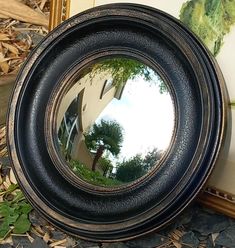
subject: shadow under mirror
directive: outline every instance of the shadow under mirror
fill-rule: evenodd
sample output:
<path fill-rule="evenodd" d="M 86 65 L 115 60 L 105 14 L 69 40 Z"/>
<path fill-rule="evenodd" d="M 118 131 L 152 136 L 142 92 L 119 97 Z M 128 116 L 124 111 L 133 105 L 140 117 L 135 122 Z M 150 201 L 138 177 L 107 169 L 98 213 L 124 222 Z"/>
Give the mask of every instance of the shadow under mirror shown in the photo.
<path fill-rule="evenodd" d="M 118 186 L 132 182 L 148 173 L 152 168 L 160 165 L 160 161 L 169 148 L 171 141 L 174 128 L 174 104 L 170 93 L 166 84 L 157 72 L 141 62 L 134 59 L 122 56 L 107 58 L 97 61 L 81 71 L 76 82 L 67 92 L 63 97 L 60 104 L 56 124 L 57 122 L 58 145 L 61 154 L 70 169 L 81 179 L 94 185 L 109 187 Z"/>

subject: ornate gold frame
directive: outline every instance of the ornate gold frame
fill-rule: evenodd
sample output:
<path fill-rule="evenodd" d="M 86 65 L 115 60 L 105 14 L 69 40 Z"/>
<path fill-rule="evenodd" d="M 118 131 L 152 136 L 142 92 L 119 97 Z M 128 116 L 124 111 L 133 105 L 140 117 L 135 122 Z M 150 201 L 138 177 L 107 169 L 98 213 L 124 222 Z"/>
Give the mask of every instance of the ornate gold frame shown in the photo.
<path fill-rule="evenodd" d="M 235 218 L 235 195 L 232 194 L 221 190 L 217 188 L 208 185 L 202 193 L 198 200 L 200 203 L 217 211 L 232 217 Z M 61 23 L 63 21 L 69 18 L 70 12 L 71 0 L 51 0 L 51 10 L 50 15 L 49 30 L 51 30 Z"/>
<path fill-rule="evenodd" d="M 50 13 L 49 26 L 49 30 L 51 30 L 53 29 L 58 25 L 65 20 L 69 18 L 70 0 L 51 0 L 50 3 Z"/>
<path fill-rule="evenodd" d="M 235 218 L 235 195 L 233 195 L 227 192 L 225 192 L 219 189 L 217 189 L 214 187 L 207 186 L 205 190 L 201 195 L 198 200 L 201 203 L 207 207 L 211 208 L 217 211 L 227 215 L 231 217 Z"/>

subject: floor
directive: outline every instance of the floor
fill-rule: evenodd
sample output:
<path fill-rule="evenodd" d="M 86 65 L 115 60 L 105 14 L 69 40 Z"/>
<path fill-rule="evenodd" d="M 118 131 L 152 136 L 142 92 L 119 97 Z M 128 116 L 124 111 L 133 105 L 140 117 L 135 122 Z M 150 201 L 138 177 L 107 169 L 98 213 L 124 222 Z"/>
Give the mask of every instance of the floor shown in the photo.
<path fill-rule="evenodd" d="M 85 241 L 69 236 L 55 228 L 46 221 L 34 210 L 29 215 L 29 219 L 31 223 L 31 229 L 27 234 L 21 235 L 10 235 L 4 240 L 0 241 L 0 248 L 45 248 L 43 247 L 68 248 L 152 248 L 156 247 L 163 248 L 216 248 L 235 248 L 235 220 L 224 215 L 216 213 L 209 209 L 203 207 L 197 203 L 195 203 L 184 211 L 171 225 L 160 231 L 139 238 L 124 242 L 112 243 L 97 243 Z M 1 175 L 7 175 L 11 167 L 8 159 L 0 158 L 1 170 Z"/>

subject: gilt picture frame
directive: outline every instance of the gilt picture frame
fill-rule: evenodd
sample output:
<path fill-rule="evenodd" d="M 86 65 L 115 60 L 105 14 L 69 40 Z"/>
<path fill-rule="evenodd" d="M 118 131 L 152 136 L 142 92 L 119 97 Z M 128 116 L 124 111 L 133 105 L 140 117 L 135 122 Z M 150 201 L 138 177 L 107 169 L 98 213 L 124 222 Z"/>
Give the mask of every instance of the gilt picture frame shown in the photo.
<path fill-rule="evenodd" d="M 216 59 L 225 79 L 226 84 L 230 101 L 228 104 L 228 110 L 231 116 L 230 123 L 228 120 L 227 135 L 225 141 L 223 154 L 217 163 L 213 172 L 209 179 L 207 184 L 204 190 L 198 199 L 198 201 L 204 205 L 217 211 L 232 217 L 235 217 L 235 127 L 234 129 L 235 110 L 231 103 L 235 98 L 235 73 L 232 67 L 235 56 L 230 50 L 234 49 L 235 27 L 233 26 L 228 34 L 224 38 L 224 43 L 220 51 L 216 57 Z M 179 15 L 182 5 L 186 2 L 183 0 L 178 0 L 173 3 L 169 0 L 165 1 L 155 0 L 128 0 L 130 1 L 114 0 L 51 0 L 51 8 L 49 30 L 53 29 L 62 22 L 70 17 L 87 9 L 105 4 L 122 2 L 126 2 L 143 4 L 157 8 L 170 14 L 179 19 Z"/>

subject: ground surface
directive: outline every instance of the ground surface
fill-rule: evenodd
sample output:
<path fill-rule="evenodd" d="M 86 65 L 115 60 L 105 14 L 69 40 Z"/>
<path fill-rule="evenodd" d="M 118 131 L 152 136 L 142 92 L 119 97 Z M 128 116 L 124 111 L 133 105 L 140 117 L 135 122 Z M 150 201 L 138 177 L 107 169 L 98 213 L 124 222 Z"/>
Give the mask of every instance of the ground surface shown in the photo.
<path fill-rule="evenodd" d="M 29 213 L 28 218 L 30 225 L 28 231 L 22 234 L 14 234 L 14 222 L 11 226 L 11 229 L 0 242 L 0 248 L 42 248 L 46 247 L 65 248 L 122 248 L 155 248 L 153 247 L 165 248 L 169 247 L 174 248 L 231 248 L 235 248 L 235 220 L 223 215 L 216 213 L 209 209 L 204 208 L 196 203 L 195 203 L 180 215 L 171 225 L 160 231 L 132 240 L 124 242 L 112 243 L 107 244 L 103 243 L 97 243 L 85 241 L 70 236 L 55 228 L 46 221 L 34 210 Z M 20 190 L 18 187 L 8 194 L 1 195 L 5 188 L 5 193 L 9 187 L 16 184 L 15 178 L 12 173 L 11 165 L 9 160 L 6 156 L 5 158 L 0 158 L 1 177 L 2 181 L 0 194 L 1 200 L 11 202 L 15 195 L 19 194 Z M 21 203 L 25 203 L 26 201 L 23 196 L 21 199 Z M 1 202 L 0 204 L 0 214 L 1 212 Z M 1 232 L 1 225 L 0 227 L 0 234 Z"/>

